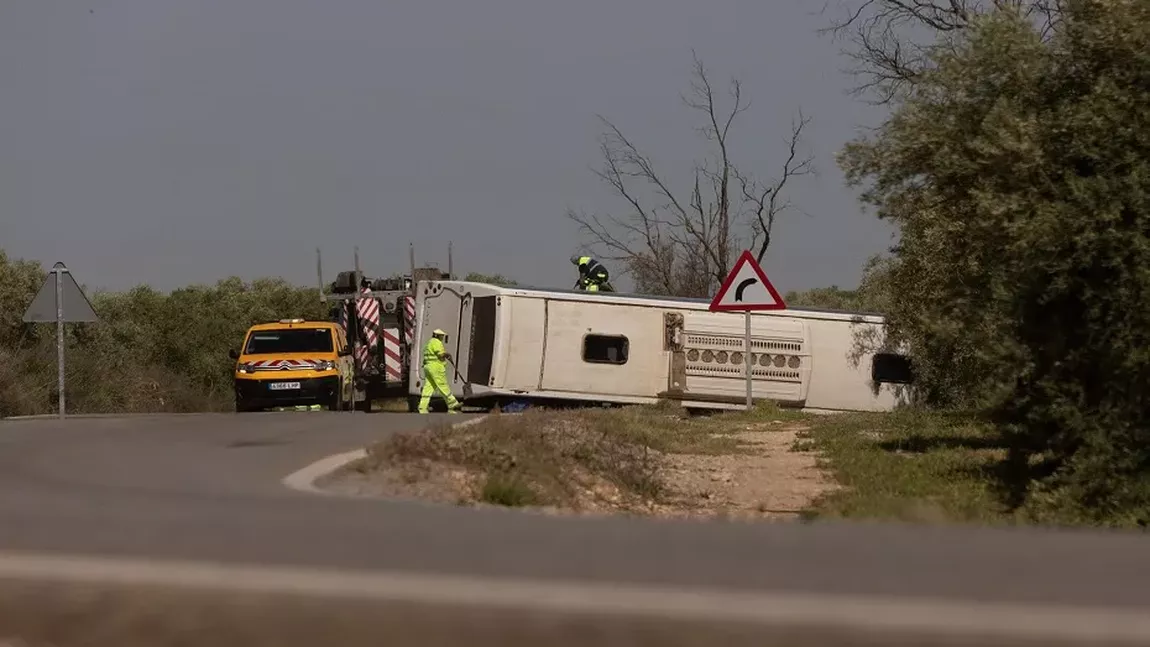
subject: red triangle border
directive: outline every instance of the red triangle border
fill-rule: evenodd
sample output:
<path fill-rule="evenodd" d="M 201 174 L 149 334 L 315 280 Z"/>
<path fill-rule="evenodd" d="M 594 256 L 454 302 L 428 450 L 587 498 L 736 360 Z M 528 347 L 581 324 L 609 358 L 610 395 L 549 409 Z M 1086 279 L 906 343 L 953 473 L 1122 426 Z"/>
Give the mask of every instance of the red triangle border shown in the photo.
<path fill-rule="evenodd" d="M 749 250 L 744 250 L 725 279 L 722 285 L 710 304 L 709 310 L 713 312 L 740 311 L 759 311 L 782 310 L 786 309 L 786 305 L 783 299 L 768 278 Z M 750 306 L 738 305 L 719 305 L 723 298 L 731 287 L 739 271 L 744 263 L 750 263 L 753 270 L 776 302 L 775 304 L 758 304 Z"/>

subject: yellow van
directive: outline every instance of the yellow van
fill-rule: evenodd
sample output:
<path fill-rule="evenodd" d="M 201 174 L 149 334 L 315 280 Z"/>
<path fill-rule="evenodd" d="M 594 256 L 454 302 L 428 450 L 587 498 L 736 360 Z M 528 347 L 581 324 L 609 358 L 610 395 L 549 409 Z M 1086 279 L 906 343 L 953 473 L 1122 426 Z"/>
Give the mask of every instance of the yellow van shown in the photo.
<path fill-rule="evenodd" d="M 235 404 L 237 412 L 256 411 L 272 407 L 323 406 L 330 410 L 347 410 L 352 402 L 352 367 L 351 354 L 343 329 L 335 323 L 311 321 L 300 319 L 285 319 L 277 322 L 253 325 L 246 333 L 241 350 L 231 350 L 229 356 L 236 360 L 234 376 Z"/>

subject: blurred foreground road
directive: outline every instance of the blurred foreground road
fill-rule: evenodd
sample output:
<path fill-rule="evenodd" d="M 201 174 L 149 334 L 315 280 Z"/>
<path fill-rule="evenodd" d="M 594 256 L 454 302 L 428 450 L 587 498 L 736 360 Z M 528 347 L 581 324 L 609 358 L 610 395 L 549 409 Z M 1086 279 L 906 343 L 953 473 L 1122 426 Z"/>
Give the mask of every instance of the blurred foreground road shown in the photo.
<path fill-rule="evenodd" d="M 0 421 L 0 641 L 13 636 L 58 647 L 199 644 L 226 645 L 716 645 L 878 645 L 965 645 L 1150 644 L 1150 545 L 1142 535 L 859 524 L 754 524 L 575 518 L 313 495 L 283 488 L 282 477 L 328 454 L 352 450 L 386 435 L 449 419 L 441 415 L 323 413 L 122 417 Z"/>

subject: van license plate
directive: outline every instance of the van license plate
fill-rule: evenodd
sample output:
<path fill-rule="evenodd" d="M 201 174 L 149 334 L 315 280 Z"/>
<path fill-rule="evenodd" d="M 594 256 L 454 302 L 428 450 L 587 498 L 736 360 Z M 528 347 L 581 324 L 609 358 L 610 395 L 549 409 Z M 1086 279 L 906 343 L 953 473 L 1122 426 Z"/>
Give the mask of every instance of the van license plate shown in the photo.
<path fill-rule="evenodd" d="M 300 382 L 276 382 L 274 383 L 270 383 L 268 388 L 271 390 L 296 390 L 300 389 Z"/>

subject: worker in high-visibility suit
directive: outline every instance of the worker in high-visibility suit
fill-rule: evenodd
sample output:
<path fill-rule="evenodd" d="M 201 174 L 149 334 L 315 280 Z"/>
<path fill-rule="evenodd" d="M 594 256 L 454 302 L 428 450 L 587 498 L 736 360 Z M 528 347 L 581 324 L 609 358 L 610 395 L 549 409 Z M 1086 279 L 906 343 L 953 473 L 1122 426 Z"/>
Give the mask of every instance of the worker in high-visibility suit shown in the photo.
<path fill-rule="evenodd" d="M 576 284 L 576 288 L 591 292 L 606 291 L 614 291 L 609 282 L 609 274 L 605 267 L 591 256 L 571 256 L 571 262 L 577 266 L 579 271 L 579 278 Z"/>
<path fill-rule="evenodd" d="M 443 341 L 447 335 L 442 329 L 434 329 L 431 338 L 424 347 L 422 357 L 422 365 L 424 381 L 418 406 L 418 413 L 429 413 L 430 399 L 436 392 L 445 399 L 449 413 L 458 413 L 461 406 L 451 391 L 446 372 L 446 362 L 452 359 L 451 355 L 446 352 Z"/>

